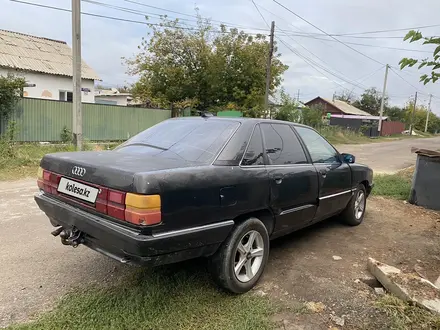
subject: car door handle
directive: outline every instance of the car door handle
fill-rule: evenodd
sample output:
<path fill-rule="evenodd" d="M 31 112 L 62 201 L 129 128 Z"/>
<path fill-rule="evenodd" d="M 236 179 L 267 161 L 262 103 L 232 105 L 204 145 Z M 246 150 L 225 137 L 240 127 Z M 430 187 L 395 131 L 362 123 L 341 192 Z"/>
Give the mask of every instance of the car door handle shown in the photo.
<path fill-rule="evenodd" d="M 278 177 L 274 178 L 275 183 L 277 184 L 281 184 L 283 180 L 283 178 L 281 177 Z"/>
<path fill-rule="evenodd" d="M 324 179 L 327 175 L 327 170 L 326 169 L 322 169 L 321 168 L 320 173 Z"/>

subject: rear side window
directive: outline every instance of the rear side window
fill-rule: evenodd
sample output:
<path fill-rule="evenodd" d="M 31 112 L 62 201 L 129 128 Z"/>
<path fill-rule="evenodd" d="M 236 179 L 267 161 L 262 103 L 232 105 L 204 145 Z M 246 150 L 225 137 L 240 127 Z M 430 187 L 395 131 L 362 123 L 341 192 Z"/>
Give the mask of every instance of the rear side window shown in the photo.
<path fill-rule="evenodd" d="M 312 159 L 312 163 L 330 163 L 339 162 L 338 155 L 336 151 L 333 146 L 328 143 L 323 137 L 313 130 L 309 128 L 303 127 L 295 127 L 296 130 L 301 137 L 305 144 L 307 148 Z"/>
<path fill-rule="evenodd" d="M 261 133 L 259 125 L 257 125 L 252 136 L 245 154 L 241 163 L 243 166 L 247 166 L 264 165 L 263 152 L 262 140 Z"/>
<path fill-rule="evenodd" d="M 197 119 L 191 120 L 187 120 L 168 120 L 160 123 L 138 134 L 117 148 L 116 152 L 130 152 L 141 153 L 170 158 L 177 158 L 192 162 L 202 163 L 205 164 L 211 162 L 236 129 L 240 126 L 240 122 L 225 120 Z"/>
<path fill-rule="evenodd" d="M 278 165 L 299 164 L 308 163 L 303 149 L 297 137 L 289 125 L 281 124 L 261 124 L 261 128 L 264 138 L 265 148 L 272 165 Z"/>

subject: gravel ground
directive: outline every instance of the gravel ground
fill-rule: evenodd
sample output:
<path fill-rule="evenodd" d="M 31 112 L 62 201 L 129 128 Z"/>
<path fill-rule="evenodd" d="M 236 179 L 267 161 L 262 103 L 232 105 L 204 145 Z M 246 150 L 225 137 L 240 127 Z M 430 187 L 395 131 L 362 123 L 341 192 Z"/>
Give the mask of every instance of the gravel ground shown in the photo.
<path fill-rule="evenodd" d="M 354 280 L 367 276 L 366 261 L 369 256 L 394 265 L 411 268 L 419 260 L 426 273 L 433 277 L 440 272 L 437 224 L 438 214 L 396 201 L 375 198 L 370 198 L 365 224 L 351 229 L 331 220 L 273 242 L 268 269 L 258 290 L 270 292 L 275 298 L 291 302 L 293 306 L 299 302 L 321 302 L 326 307 L 322 313 L 278 315 L 279 320 L 284 322 L 283 328 L 299 324 L 300 328 L 323 329 L 334 323 L 330 318 L 331 312 L 340 317 L 345 314 L 346 323 L 354 325 L 356 318 L 366 323 L 376 311 L 369 306 L 374 295 L 369 287 Z M 52 307 L 55 302 L 72 288 L 113 281 L 134 270 L 81 246 L 75 249 L 61 245 L 60 240 L 51 236 L 52 226 L 33 200 L 33 196 L 37 191 L 35 180 L 0 183 L 0 265 L 0 327 L 32 318 L 37 314 Z M 391 172 L 414 164 L 416 156 L 408 152 L 412 146 L 433 147 L 440 144 L 440 137 L 429 139 L 418 139 L 350 146 L 338 146 L 339 151 L 352 152 L 357 156 L 357 161 L 370 164 L 377 171 Z M 332 256 L 340 256 L 342 260 L 334 260 Z"/>

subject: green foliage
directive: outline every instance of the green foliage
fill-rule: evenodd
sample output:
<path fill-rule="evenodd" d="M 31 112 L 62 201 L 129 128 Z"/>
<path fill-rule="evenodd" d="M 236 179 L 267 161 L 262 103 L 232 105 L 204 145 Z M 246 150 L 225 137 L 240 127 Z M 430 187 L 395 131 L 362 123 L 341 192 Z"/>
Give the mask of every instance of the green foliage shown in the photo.
<path fill-rule="evenodd" d="M 71 143 L 73 138 L 72 131 L 65 126 L 64 126 L 62 130 L 60 135 L 60 139 L 62 143 Z"/>
<path fill-rule="evenodd" d="M 5 76 L 0 75 L 0 119 L 4 119 L 7 120 L 15 109 L 15 107 L 18 102 L 20 98 L 22 89 L 25 85 L 25 79 L 20 77 L 14 76 L 13 74 L 9 74 Z"/>
<path fill-rule="evenodd" d="M 360 99 L 353 102 L 353 106 L 354 106 L 375 116 L 379 115 L 382 97 L 382 93 L 380 93 L 375 87 L 365 90 Z M 384 103 L 384 107 L 386 107 L 388 103 L 388 97 L 385 97 Z"/>
<path fill-rule="evenodd" d="M 422 105 L 416 107 L 416 110 L 414 116 L 414 120 L 413 124 L 415 129 L 420 131 L 424 131 L 426 122 L 427 112 L 428 111 L 426 107 Z M 440 131 L 440 118 L 435 115 L 434 113 L 430 112 L 429 117 L 428 128 L 428 132 L 433 133 Z M 412 114 L 414 107 L 414 102 L 410 100 L 405 106 L 404 110 L 404 114 L 405 122 L 409 125 L 412 119 Z"/>
<path fill-rule="evenodd" d="M 282 89 L 280 93 L 280 98 L 281 100 L 280 105 L 281 105 L 278 110 L 273 117 L 274 119 L 295 122 L 299 122 L 300 118 L 300 109 L 299 111 L 298 105 L 294 98 L 293 98 Z"/>
<path fill-rule="evenodd" d="M 321 105 L 313 105 L 313 106 L 305 108 L 301 110 L 301 123 L 315 128 L 318 128 L 322 126 L 322 117 L 325 110 L 323 106 Z"/>
<path fill-rule="evenodd" d="M 437 36 L 433 37 L 423 37 L 422 33 L 418 31 L 412 30 L 407 33 L 403 41 L 409 40 L 410 44 L 411 43 L 423 40 L 423 45 L 432 45 L 437 46 L 433 52 L 432 58 L 420 59 L 408 58 L 404 58 L 399 62 L 401 70 L 407 67 L 412 67 L 419 63 L 418 69 L 421 69 L 425 67 L 430 70 L 430 74 L 422 74 L 420 77 L 420 81 L 424 83 L 425 85 L 430 82 L 435 83 L 440 77 L 440 37 Z"/>
<path fill-rule="evenodd" d="M 411 179 L 408 177 L 400 173 L 395 174 L 383 174 L 375 175 L 374 180 L 375 185 L 372 191 L 373 195 L 385 196 L 403 200 L 407 200 L 409 197 L 411 186 Z"/>
<path fill-rule="evenodd" d="M 371 139 L 362 134 L 358 132 L 353 130 L 347 129 L 337 126 L 330 126 L 324 125 L 317 129 L 322 136 L 327 139 L 330 143 L 335 144 L 354 144 L 371 142 Z"/>
<path fill-rule="evenodd" d="M 14 326 L 10 329 L 30 329 L 48 330 L 57 329 L 162 329 L 191 330 L 195 329 L 206 330 L 265 330 L 274 329 L 274 325 L 270 318 L 275 309 L 267 299 L 251 293 L 240 295 L 231 295 L 218 290 L 211 282 L 207 273 L 202 267 L 198 267 L 194 265 L 176 265 L 148 270 L 138 270 L 123 278 L 119 284 L 104 287 L 90 288 L 72 293 L 63 299 L 55 310 L 45 314 L 36 321 L 26 324 Z"/>
<path fill-rule="evenodd" d="M 397 106 L 392 106 L 394 107 L 386 107 L 384 111 L 385 115 L 388 116 L 390 121 L 398 121 L 405 122 L 405 110 Z"/>
<path fill-rule="evenodd" d="M 143 39 L 139 48 L 139 52 L 134 58 L 127 60 L 130 74 L 138 75 L 139 79 L 133 86 L 133 95 L 143 101 L 150 100 L 169 108 L 170 104 L 177 108 L 183 108 L 182 101 L 186 106 L 203 110 L 232 103 L 236 105 L 235 110 L 243 111 L 246 116 L 258 116 L 262 114 L 265 88 L 266 62 L 269 46 L 265 35 L 251 36 L 235 28 L 228 30 L 225 26 L 221 26 L 220 33 L 210 24 L 209 20 L 204 20 L 199 15 L 197 27 L 193 29 L 182 28 L 179 20 L 170 20 L 163 16 L 161 26 L 149 25 L 153 32 L 149 37 Z M 279 55 L 275 55 L 271 67 L 272 77 L 270 88 L 271 95 L 281 83 L 283 72 L 288 68 L 279 60 Z"/>
<path fill-rule="evenodd" d="M 0 168 L 1 168 L 3 164 L 8 160 L 6 159 L 16 158 L 16 149 L 14 146 L 15 142 L 14 144 L 15 137 L 17 133 L 17 125 L 15 121 L 9 121 L 8 124 L 6 132 L 1 136 L 0 137 Z"/>
<path fill-rule="evenodd" d="M 440 316 L 420 307 L 408 302 L 406 302 L 392 295 L 385 295 L 380 297 L 376 303 L 375 302 L 376 308 L 386 313 L 386 314 L 390 319 L 391 323 L 389 329 L 393 330 L 414 329 L 440 329 Z"/>

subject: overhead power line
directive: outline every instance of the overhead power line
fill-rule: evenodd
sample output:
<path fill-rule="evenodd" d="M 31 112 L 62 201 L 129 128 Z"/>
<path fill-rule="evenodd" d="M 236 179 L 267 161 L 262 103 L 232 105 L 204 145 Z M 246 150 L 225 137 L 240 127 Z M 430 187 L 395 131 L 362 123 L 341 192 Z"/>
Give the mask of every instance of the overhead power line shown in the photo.
<path fill-rule="evenodd" d="M 339 36 L 350 35 L 357 35 L 372 34 L 381 33 L 390 32 L 407 31 L 415 29 L 422 29 L 435 27 L 439 27 L 440 25 L 440 24 L 436 24 L 432 25 L 428 25 L 411 27 L 401 28 L 384 30 L 380 30 L 361 32 L 349 33 L 339 34 Z"/>
<path fill-rule="evenodd" d="M 346 79 L 344 74 L 342 72 L 335 70 L 335 71 L 340 74 L 337 74 L 318 63 L 312 59 L 302 54 L 298 51 L 294 50 L 289 47 L 288 47 L 291 51 L 301 58 L 308 64 L 312 66 L 316 66 L 335 77 L 354 85 L 360 88 L 365 88 L 365 86 L 360 87 L 358 86 L 362 86 L 358 84 L 354 84 L 350 80 Z M 290 38 L 309 53 L 323 63 L 328 65 L 328 63 L 327 63 L 316 55 L 294 39 L 290 37 L 288 38 Z M 265 23 L 267 25 L 269 24 L 268 23 L 266 19 L 259 9 L 254 0 L 251 0 L 251 1 L 259 14 Z M 281 42 L 285 45 L 284 41 L 282 39 L 278 38 Z M 286 32 L 285 30 L 279 29 L 281 31 Z"/>
<path fill-rule="evenodd" d="M 330 37 L 343 45 L 348 48 L 365 57 L 381 65 L 386 65 L 379 61 L 361 52 L 347 44 L 340 40 L 330 35 L 325 31 L 315 25 L 301 16 L 297 14 L 287 7 L 282 4 L 276 0 L 272 0 L 276 3 L 283 8 L 302 20 L 315 28 Z"/>
<path fill-rule="evenodd" d="M 402 80 L 408 84 L 408 85 L 412 86 L 415 90 L 419 91 L 418 87 L 415 86 L 404 78 L 398 73 L 392 68 L 394 67 L 390 67 L 390 70 L 395 74 Z"/>
<path fill-rule="evenodd" d="M 198 19 L 200 18 L 199 16 L 195 15 L 188 14 L 177 11 L 171 10 L 164 8 L 159 7 L 150 5 L 140 2 L 132 0 L 125 0 L 126 2 L 135 4 L 146 7 L 151 8 L 162 11 L 177 14 L 183 16 L 190 17 Z M 256 30 L 269 31 L 266 29 L 244 26 L 233 23 L 231 23 L 224 21 L 212 19 L 209 19 L 210 22 L 214 22 L 225 25 L 230 26 L 235 26 L 241 28 Z M 183 19 L 178 17 L 177 17 L 179 19 Z"/>
<path fill-rule="evenodd" d="M 332 34 L 312 33 L 308 33 L 294 32 L 294 34 L 297 34 L 305 36 L 318 37 L 334 37 L 345 38 L 366 39 L 374 40 L 383 39 L 399 39 L 403 41 L 403 37 L 401 36 L 354 36 L 346 35 Z"/>
<path fill-rule="evenodd" d="M 349 42 L 345 42 L 346 44 L 355 45 L 366 47 L 380 48 L 383 49 L 399 50 L 413 52 L 428 53 L 432 54 L 432 51 L 414 50 L 415 49 L 404 48 L 392 47 L 376 45 L 357 43 Z M 295 36 L 320 40 L 331 42 L 336 42 L 335 40 L 331 39 L 327 39 L 316 37 L 304 35 L 296 34 L 283 34 L 281 35 L 290 36 Z"/>
<path fill-rule="evenodd" d="M 338 75 L 306 56 L 300 53 L 289 46 L 284 40 L 279 37 L 275 38 L 280 41 L 283 45 L 293 53 L 300 57 L 302 59 L 314 69 L 318 72 L 326 77 L 331 81 L 338 85 L 342 88 L 348 91 L 350 91 L 351 90 L 347 88 L 338 82 L 329 77 L 326 73 L 327 73 L 341 80 L 346 83 L 359 88 L 360 89 L 365 89 L 365 86 L 360 85 L 351 81 L 347 79 L 343 76 Z"/>
<path fill-rule="evenodd" d="M 165 26 L 159 23 L 151 23 L 144 21 L 140 21 L 111 16 L 96 14 L 82 11 L 81 14 L 84 15 L 98 18 L 102 18 L 112 20 L 144 25 L 149 26 L 158 26 L 173 29 L 171 28 L 193 31 L 198 31 L 198 28 L 195 26 Z M 19 0 L 9 0 L 12 2 L 49 9 L 66 12 L 71 12 L 71 10 L 69 9 L 51 6 L 35 3 L 28 2 Z M 223 34 L 228 34 L 229 32 L 225 32 L 216 30 L 212 30 L 209 32 Z M 253 35 L 261 35 L 265 33 L 255 33 L 244 31 L 246 34 Z"/>
<path fill-rule="evenodd" d="M 269 28 L 269 25 L 264 16 L 261 12 L 258 7 L 254 1 L 255 0 L 251 0 L 254 6 L 265 23 Z"/>
<path fill-rule="evenodd" d="M 105 7 L 111 9 L 129 13 L 142 16 L 153 16 L 159 18 L 167 17 L 171 19 L 176 19 L 180 21 L 186 21 L 196 23 L 199 21 L 196 19 L 192 19 L 177 17 L 169 16 L 165 14 L 152 13 L 140 11 L 136 9 L 118 6 L 112 5 L 97 1 L 91 0 L 83 0 L 81 1 L 100 6 Z M 228 22 L 209 19 L 210 22 L 217 22 L 230 27 L 234 27 L 246 29 L 266 31 L 268 30 L 256 27 L 245 26 L 233 23 Z M 194 18 L 198 18 L 197 16 L 193 16 Z M 178 14 L 183 15 L 183 12 Z M 165 10 L 164 8 L 160 10 Z M 136 3 L 138 2 L 133 2 Z"/>

